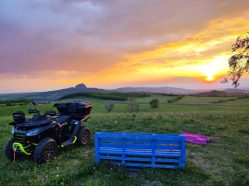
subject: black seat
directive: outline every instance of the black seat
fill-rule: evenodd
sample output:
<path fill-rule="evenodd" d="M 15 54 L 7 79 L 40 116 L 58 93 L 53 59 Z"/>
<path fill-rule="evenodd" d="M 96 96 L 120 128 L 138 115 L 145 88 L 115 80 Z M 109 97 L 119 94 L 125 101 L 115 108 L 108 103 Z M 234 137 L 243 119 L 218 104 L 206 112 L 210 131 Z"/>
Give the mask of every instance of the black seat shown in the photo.
<path fill-rule="evenodd" d="M 70 116 L 62 115 L 57 118 L 55 120 L 61 124 L 68 122 L 70 120 Z"/>

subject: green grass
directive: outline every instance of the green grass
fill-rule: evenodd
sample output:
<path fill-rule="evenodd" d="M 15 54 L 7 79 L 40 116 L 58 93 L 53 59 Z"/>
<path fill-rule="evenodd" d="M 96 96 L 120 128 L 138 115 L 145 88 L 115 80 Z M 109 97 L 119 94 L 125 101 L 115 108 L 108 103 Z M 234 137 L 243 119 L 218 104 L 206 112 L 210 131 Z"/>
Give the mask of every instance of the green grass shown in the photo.
<path fill-rule="evenodd" d="M 149 98 L 140 98 L 136 100 L 140 103 L 140 111 L 137 113 L 127 113 L 127 106 L 125 102 L 117 102 L 112 113 L 106 113 L 104 108 L 105 100 L 100 100 L 92 98 L 88 99 L 94 106 L 91 119 L 87 125 L 93 129 L 93 133 L 96 131 L 114 131 L 137 132 L 162 133 L 178 133 L 185 131 L 213 136 L 215 140 L 206 146 L 200 146 L 191 144 L 187 144 L 187 166 L 186 170 L 157 170 L 147 169 L 136 172 L 128 172 L 122 167 L 116 167 L 106 164 L 96 165 L 94 162 L 93 139 L 87 147 L 81 148 L 72 146 L 66 149 L 62 149 L 59 155 L 55 160 L 40 166 L 35 165 L 31 159 L 26 159 L 20 162 L 12 163 L 7 160 L 4 155 L 4 147 L 9 137 L 11 128 L 8 124 L 11 120 L 11 115 L 13 111 L 20 110 L 27 110 L 29 105 L 23 106 L 0 107 L 0 185 L 93 185 L 198 185 L 249 185 L 249 156 L 249 118 L 248 114 L 249 106 L 232 105 L 219 105 L 215 104 L 205 105 L 187 105 L 167 104 L 167 100 L 172 96 L 164 96 L 154 95 Z M 160 99 L 160 103 L 159 108 L 155 109 L 150 108 L 148 101 L 154 98 Z M 40 105 L 42 111 L 52 108 L 52 104 Z M 208 98 L 204 98 L 198 101 L 203 103 L 207 102 Z"/>

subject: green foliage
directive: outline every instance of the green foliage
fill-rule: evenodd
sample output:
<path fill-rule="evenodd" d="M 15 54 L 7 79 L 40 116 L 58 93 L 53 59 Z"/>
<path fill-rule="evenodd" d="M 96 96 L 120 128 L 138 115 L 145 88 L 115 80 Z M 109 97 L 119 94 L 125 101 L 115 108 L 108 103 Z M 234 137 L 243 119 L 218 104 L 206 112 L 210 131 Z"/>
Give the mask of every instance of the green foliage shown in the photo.
<path fill-rule="evenodd" d="M 74 98 L 81 97 L 88 97 L 100 99 L 107 100 L 125 101 L 130 97 L 134 98 L 149 97 L 150 95 L 151 94 L 143 93 L 124 93 L 116 92 L 104 93 L 86 92 L 78 92 L 80 93 L 69 94 L 62 97 L 59 100 Z"/>
<path fill-rule="evenodd" d="M 226 103 L 230 104 L 231 101 L 231 104 L 235 104 L 236 100 L 237 102 L 237 97 L 221 97 L 211 96 L 213 97 L 209 96 L 184 96 L 183 98 L 177 101 L 177 104 L 209 104 L 210 106 L 210 103 Z M 228 100 L 230 101 L 227 101 Z"/>
<path fill-rule="evenodd" d="M 154 99 L 150 101 L 150 104 L 151 108 L 158 108 L 159 106 L 159 99 Z"/>
<path fill-rule="evenodd" d="M 229 68 L 229 73 L 228 77 L 223 80 L 224 83 L 228 82 L 228 79 L 232 81 L 232 85 L 235 87 L 238 87 L 240 79 L 243 74 L 247 74 L 249 69 L 249 31 L 245 36 L 242 37 L 238 37 L 234 44 L 232 45 L 232 49 L 233 55 L 229 58 L 228 62 Z"/>
<path fill-rule="evenodd" d="M 227 92 L 223 91 L 213 90 L 211 91 L 200 93 L 197 95 L 199 96 L 214 97 L 226 97 L 230 96 Z"/>
<path fill-rule="evenodd" d="M 0 105 L 13 106 L 18 105 L 22 105 L 29 104 L 31 101 L 27 99 L 21 98 L 17 99 L 9 100 L 0 100 Z"/>
<path fill-rule="evenodd" d="M 107 112 L 111 112 L 113 109 L 115 105 L 113 102 L 108 102 L 105 104 L 105 108 Z"/>
<path fill-rule="evenodd" d="M 173 103 L 177 102 L 186 96 L 181 95 L 179 96 L 178 96 L 172 99 L 168 100 L 168 103 Z"/>
<path fill-rule="evenodd" d="M 6 103 L 6 106 L 14 106 L 16 104 L 10 103 Z"/>
<path fill-rule="evenodd" d="M 236 99 L 237 98 L 233 98 L 224 100 L 221 99 L 217 101 L 212 101 L 209 103 L 221 103 L 235 101 Z"/>
<path fill-rule="evenodd" d="M 249 98 L 249 94 L 245 94 L 245 95 L 237 97 L 237 99 L 245 99 Z"/>

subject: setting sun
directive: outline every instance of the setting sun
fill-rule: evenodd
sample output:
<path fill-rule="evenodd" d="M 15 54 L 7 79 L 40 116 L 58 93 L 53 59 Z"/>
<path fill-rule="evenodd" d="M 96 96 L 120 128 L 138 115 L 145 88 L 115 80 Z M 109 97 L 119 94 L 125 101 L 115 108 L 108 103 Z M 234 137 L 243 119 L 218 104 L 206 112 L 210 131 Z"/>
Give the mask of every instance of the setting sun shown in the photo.
<path fill-rule="evenodd" d="M 202 65 L 197 65 L 191 68 L 195 71 L 200 73 L 199 76 L 202 76 L 204 81 L 208 82 L 212 82 L 216 80 L 219 77 L 225 74 L 227 70 L 227 61 L 229 57 L 229 56 L 224 54 L 224 55 L 214 57 L 214 58 L 207 60 L 202 61 L 202 63 L 207 63 Z"/>
<path fill-rule="evenodd" d="M 214 80 L 214 78 L 212 74 L 211 74 L 207 76 L 206 80 L 210 82 Z"/>

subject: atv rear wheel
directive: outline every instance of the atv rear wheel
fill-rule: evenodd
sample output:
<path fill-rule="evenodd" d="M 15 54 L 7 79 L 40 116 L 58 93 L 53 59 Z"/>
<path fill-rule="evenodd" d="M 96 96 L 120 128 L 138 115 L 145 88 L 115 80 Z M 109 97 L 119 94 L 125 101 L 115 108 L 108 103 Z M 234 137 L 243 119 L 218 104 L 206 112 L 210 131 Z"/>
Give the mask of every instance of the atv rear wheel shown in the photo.
<path fill-rule="evenodd" d="M 79 131 L 79 132 L 77 140 L 77 145 L 80 146 L 84 146 L 88 144 L 90 140 L 91 135 L 90 130 L 84 127 Z"/>
<path fill-rule="evenodd" d="M 58 149 L 57 144 L 55 140 L 51 138 L 45 138 L 39 142 L 35 149 L 34 154 L 34 160 L 37 164 L 41 164 L 46 162 L 55 158 L 58 152 Z"/>
<path fill-rule="evenodd" d="M 6 145 L 5 152 L 6 157 L 11 161 L 18 160 L 20 160 L 22 156 L 18 152 L 14 153 L 13 146 L 12 146 L 14 142 L 15 142 L 13 138 L 11 138 Z"/>

